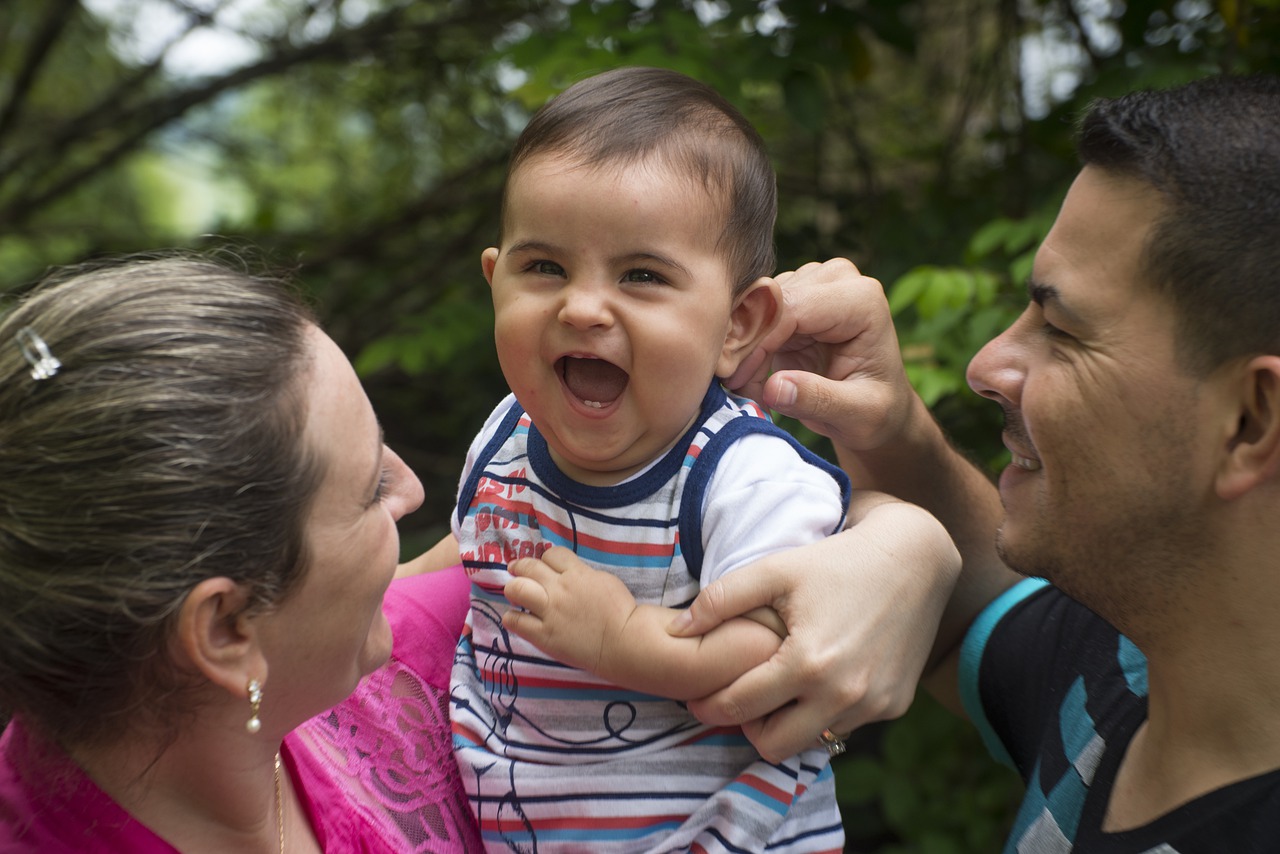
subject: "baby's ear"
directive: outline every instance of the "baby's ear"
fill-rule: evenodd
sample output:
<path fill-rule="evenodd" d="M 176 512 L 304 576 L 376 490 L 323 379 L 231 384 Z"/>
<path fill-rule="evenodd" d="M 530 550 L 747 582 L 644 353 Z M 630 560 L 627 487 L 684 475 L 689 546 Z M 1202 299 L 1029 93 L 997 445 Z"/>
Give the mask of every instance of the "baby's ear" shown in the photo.
<path fill-rule="evenodd" d="M 747 356 L 751 354 L 778 322 L 780 317 L 781 296 L 779 286 L 772 277 L 760 277 L 739 295 L 731 311 L 729 328 L 715 374 L 722 379 L 730 377 Z"/>
<path fill-rule="evenodd" d="M 492 286 L 493 275 L 500 252 L 498 248 L 494 247 L 488 247 L 482 253 L 481 258 L 482 272 L 487 282 Z"/>

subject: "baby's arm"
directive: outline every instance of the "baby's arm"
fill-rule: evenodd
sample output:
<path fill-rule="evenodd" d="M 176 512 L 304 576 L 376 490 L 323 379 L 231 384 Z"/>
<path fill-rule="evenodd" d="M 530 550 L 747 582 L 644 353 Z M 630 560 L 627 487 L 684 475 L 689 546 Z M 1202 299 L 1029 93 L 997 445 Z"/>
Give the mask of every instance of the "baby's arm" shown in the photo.
<path fill-rule="evenodd" d="M 558 660 L 626 688 L 678 700 L 698 699 L 727 685 L 743 673 L 770 658 L 779 647 L 785 631 L 775 611 L 767 608 L 725 623 L 703 636 L 674 637 L 666 630 L 676 610 L 652 605 L 638 605 L 624 583 L 613 575 L 589 567 L 567 548 L 552 548 L 540 559 L 522 559 L 508 565 L 512 578 L 504 589 L 509 601 L 523 610 L 510 609 L 504 617 L 504 626 Z"/>
<path fill-rule="evenodd" d="M 396 578 L 404 577 L 437 571 L 460 563 L 459 548 L 456 538 L 451 533 L 444 536 L 440 541 L 417 557 L 398 565 L 395 575 Z"/>

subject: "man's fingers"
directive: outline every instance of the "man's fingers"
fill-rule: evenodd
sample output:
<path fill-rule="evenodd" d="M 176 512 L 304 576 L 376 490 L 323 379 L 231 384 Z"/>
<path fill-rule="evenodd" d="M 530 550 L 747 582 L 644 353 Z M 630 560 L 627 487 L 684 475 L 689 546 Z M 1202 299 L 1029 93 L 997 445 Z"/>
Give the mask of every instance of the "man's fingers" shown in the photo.
<path fill-rule="evenodd" d="M 770 372 L 771 353 L 762 344 L 757 347 L 738 367 L 732 375 L 723 383 L 737 394 L 761 401 L 762 387 Z"/>
<path fill-rule="evenodd" d="M 748 727 L 744 726 L 744 732 L 764 758 L 770 761 L 780 761 L 801 751 L 815 746 L 821 733 L 826 730 L 840 733 L 842 737 L 857 726 L 851 725 L 845 730 L 844 724 L 825 720 L 823 714 L 810 704 L 795 704 L 783 708 Z"/>
<path fill-rule="evenodd" d="M 699 720 L 719 726 L 741 725 L 745 734 L 765 759 L 776 762 L 814 745 L 820 733 L 827 729 L 844 735 L 868 723 L 899 716 L 903 710 L 889 708 L 878 698 L 868 697 L 861 686 L 847 686 L 829 696 L 804 697 L 799 692 L 802 687 L 813 683 L 797 676 L 803 669 L 790 666 L 781 654 L 746 673 L 732 685 L 703 699 L 690 702 L 689 707 Z"/>
<path fill-rule="evenodd" d="M 721 578 L 702 590 L 689 608 L 676 616 L 668 627 L 668 632 L 675 636 L 694 636 L 704 634 L 727 620 L 757 608 L 771 605 L 778 592 L 770 573 L 752 567 L 748 567 Z"/>
<path fill-rule="evenodd" d="M 874 380 L 835 381 L 804 371 L 782 371 L 771 378 L 765 393 L 766 404 L 777 411 L 801 421 L 827 425 L 839 424 L 858 417 L 872 395 L 863 392 L 876 392 Z"/>
<path fill-rule="evenodd" d="M 689 709 L 703 722 L 721 726 L 740 725 L 763 717 L 773 712 L 797 695 L 792 675 L 780 661 L 780 653 L 745 673 L 731 685 L 704 698 L 689 702 Z"/>

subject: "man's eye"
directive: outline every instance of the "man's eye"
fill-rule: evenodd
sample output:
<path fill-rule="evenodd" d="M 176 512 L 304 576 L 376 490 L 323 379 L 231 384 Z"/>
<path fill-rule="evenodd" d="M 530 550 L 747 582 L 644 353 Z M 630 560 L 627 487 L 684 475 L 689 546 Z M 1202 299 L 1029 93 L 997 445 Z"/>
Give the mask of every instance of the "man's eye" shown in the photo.
<path fill-rule="evenodd" d="M 1073 336 L 1066 332 L 1046 321 L 1042 323 L 1042 330 L 1047 337 L 1058 339 L 1069 339 Z"/>

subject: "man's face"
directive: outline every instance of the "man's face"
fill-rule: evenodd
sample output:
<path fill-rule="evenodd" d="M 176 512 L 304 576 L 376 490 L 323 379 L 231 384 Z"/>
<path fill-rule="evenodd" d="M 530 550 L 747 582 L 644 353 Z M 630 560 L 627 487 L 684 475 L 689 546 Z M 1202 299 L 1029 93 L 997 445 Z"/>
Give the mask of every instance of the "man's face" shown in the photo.
<path fill-rule="evenodd" d="M 1017 322 L 975 356 L 967 372 L 971 388 L 1003 406 L 1006 423 L 1003 439 L 1013 458 L 998 483 L 1006 515 L 997 542 L 1005 561 L 1022 573 L 1045 576 L 1071 595 L 1118 623 L 1144 609 L 1161 608 L 1184 580 L 1179 570 L 1195 555 L 1202 514 L 1212 498 L 1214 436 L 1210 430 L 1217 386 L 1188 374 L 1176 360 L 1175 314 L 1169 301 L 1140 279 L 1140 254 L 1163 203 L 1157 192 L 1141 182 L 1111 176 L 1087 166 L 1075 181 L 1052 229 L 1037 253 L 1029 290 L 1031 301 Z"/>

